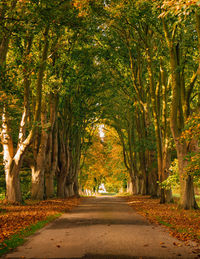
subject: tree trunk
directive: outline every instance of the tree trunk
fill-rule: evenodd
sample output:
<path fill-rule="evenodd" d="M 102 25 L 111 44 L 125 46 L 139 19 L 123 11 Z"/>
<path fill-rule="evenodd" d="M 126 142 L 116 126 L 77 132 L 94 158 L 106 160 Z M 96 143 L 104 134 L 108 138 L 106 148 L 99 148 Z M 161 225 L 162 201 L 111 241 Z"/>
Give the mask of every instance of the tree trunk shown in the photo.
<path fill-rule="evenodd" d="M 127 192 L 128 192 L 132 194 L 133 192 L 133 185 L 131 179 L 129 179 L 127 185 Z"/>
<path fill-rule="evenodd" d="M 169 147 L 169 140 L 171 135 L 169 122 L 168 115 L 168 108 L 169 110 L 168 103 L 168 98 L 169 100 L 168 93 L 168 87 L 169 81 L 167 84 L 167 79 L 166 72 L 165 68 L 164 68 L 162 59 L 161 58 L 160 67 L 161 82 L 162 100 L 162 141 L 163 161 L 163 165 L 162 169 L 163 181 L 167 179 L 169 176 L 169 169 L 171 162 L 171 151 Z M 165 198 L 165 203 L 169 203 L 173 201 L 171 189 L 165 189 L 163 194 Z"/>
<path fill-rule="evenodd" d="M 186 178 L 185 183 L 183 184 L 185 184 L 184 188 L 185 190 L 183 194 L 182 201 L 182 207 L 185 209 L 194 209 L 192 208 L 197 209 L 198 207 L 198 206 L 195 199 L 194 189 L 193 180 L 192 176 L 188 175 Z"/>
<path fill-rule="evenodd" d="M 57 197 L 60 198 L 65 198 L 65 191 L 66 179 L 66 175 L 63 173 L 60 174 L 62 175 L 58 175 L 57 178 Z"/>
<path fill-rule="evenodd" d="M 78 180 L 77 178 L 74 183 L 73 190 L 74 188 L 74 193 L 76 197 L 80 197 L 79 191 L 79 187 Z"/>
<path fill-rule="evenodd" d="M 59 134 L 59 159 L 58 164 L 59 170 L 57 173 L 57 197 L 60 198 L 65 198 L 65 193 L 66 179 L 69 173 L 70 158 L 69 155 L 69 144 L 68 133 L 66 129 L 64 128 L 60 129 L 60 127 L 58 132 Z"/>
<path fill-rule="evenodd" d="M 65 189 L 64 193 L 65 191 L 65 198 L 73 197 L 75 195 L 74 190 L 74 182 L 68 182 L 70 183 L 66 182 Z"/>
<path fill-rule="evenodd" d="M 157 180 L 158 182 L 157 175 L 157 168 L 152 168 L 150 172 L 148 177 L 149 187 L 149 194 L 150 194 L 152 198 L 158 198 L 158 187 Z"/>
<path fill-rule="evenodd" d="M 180 207 L 187 209 L 197 208 L 197 204 L 195 199 L 192 176 L 187 175 L 186 170 L 187 162 L 186 158 L 187 152 L 187 147 L 186 143 L 181 143 L 180 139 L 181 133 L 182 128 L 183 129 L 184 125 L 184 121 L 183 110 L 182 105 L 183 105 L 181 97 L 181 92 L 183 91 L 181 81 L 179 65 L 180 67 L 180 61 L 179 50 L 178 45 L 175 45 L 174 39 L 168 30 L 168 26 L 165 21 L 164 16 L 162 19 L 164 32 L 168 47 L 170 56 L 170 66 L 172 78 L 172 101 L 170 115 L 170 126 L 172 134 L 176 147 L 177 154 L 179 167 L 180 185 L 181 189 L 180 196 L 181 194 L 180 201 Z"/>
<path fill-rule="evenodd" d="M 130 174 L 131 178 L 132 186 L 132 194 L 134 195 L 138 195 L 139 193 L 139 180 L 137 176 L 132 176 L 134 175 Z"/>
<path fill-rule="evenodd" d="M 5 105 L 3 109 L 2 122 L 2 131 L 1 138 L 3 146 L 3 157 L 5 173 L 6 187 L 6 197 L 8 201 L 12 203 L 21 202 L 22 200 L 20 185 L 19 172 L 21 167 L 22 159 L 22 155 L 25 149 L 25 147 L 20 145 L 14 157 L 14 150 L 12 138 L 10 133 L 10 129 L 8 123 L 8 118 L 7 113 Z"/>
<path fill-rule="evenodd" d="M 17 166 L 13 160 L 11 163 L 12 164 L 7 165 L 5 170 L 6 184 L 6 197 L 9 202 L 14 203 L 18 203 L 22 201 L 22 198 L 20 184 L 19 171 L 21 166 Z"/>
<path fill-rule="evenodd" d="M 163 148 L 163 180 L 166 180 L 169 176 L 169 169 L 171 162 L 171 150 L 169 150 L 168 139 L 165 139 L 165 146 Z M 173 202 L 172 191 L 171 189 L 165 189 L 164 192 L 165 197 L 165 201 L 166 203 L 170 203 Z"/>
<path fill-rule="evenodd" d="M 190 209 L 194 208 L 194 209 L 198 208 L 195 198 L 193 182 L 193 178 L 185 172 L 185 169 L 188 163 L 187 159 L 186 161 L 187 148 L 185 143 L 177 143 L 177 147 L 178 163 L 180 179 L 180 184 L 181 188 L 180 195 L 180 207 L 184 208 L 185 209 Z"/>
<path fill-rule="evenodd" d="M 50 198 L 54 196 L 54 177 L 57 169 L 58 159 L 58 135 L 57 108 L 56 110 L 57 104 L 57 100 L 58 99 L 51 95 L 50 100 L 50 121 L 51 125 L 48 136 L 48 140 L 46 160 L 45 179 L 45 192 L 46 198 Z"/>
<path fill-rule="evenodd" d="M 38 153 L 36 155 L 34 166 L 32 166 L 32 188 L 31 193 L 32 199 L 40 200 L 44 199 L 44 178 L 45 168 L 46 152 L 48 135 L 46 127 L 46 113 L 45 109 L 46 107 L 43 99 L 41 116 L 42 132 L 41 132 L 39 149 Z"/>
<path fill-rule="evenodd" d="M 142 174 L 139 178 L 140 185 L 139 183 L 140 187 L 140 189 L 139 194 L 144 195 L 146 195 L 146 186 L 145 175 Z"/>
<path fill-rule="evenodd" d="M 46 199 L 52 198 L 54 195 L 54 175 L 52 174 L 46 174 L 45 172 L 45 195 Z"/>
<path fill-rule="evenodd" d="M 43 200 L 44 198 L 44 167 L 43 168 L 39 166 L 41 168 L 37 169 L 37 166 L 31 166 L 32 174 L 32 180 L 31 195 L 32 199 L 37 200 Z"/>
<path fill-rule="evenodd" d="M 157 100 L 156 88 L 155 86 L 154 75 L 153 66 L 151 48 L 153 46 L 148 46 L 148 43 L 146 47 L 147 61 L 147 66 L 150 83 L 150 89 L 152 106 L 153 114 L 153 119 L 155 132 L 156 142 L 157 155 L 157 159 L 158 175 L 159 181 L 161 184 L 164 179 L 163 178 L 163 167 L 162 148 L 162 139 L 161 135 L 160 118 L 160 114 L 158 105 Z M 160 203 L 165 203 L 165 199 L 164 190 L 165 189 L 161 188 L 160 193 Z"/>

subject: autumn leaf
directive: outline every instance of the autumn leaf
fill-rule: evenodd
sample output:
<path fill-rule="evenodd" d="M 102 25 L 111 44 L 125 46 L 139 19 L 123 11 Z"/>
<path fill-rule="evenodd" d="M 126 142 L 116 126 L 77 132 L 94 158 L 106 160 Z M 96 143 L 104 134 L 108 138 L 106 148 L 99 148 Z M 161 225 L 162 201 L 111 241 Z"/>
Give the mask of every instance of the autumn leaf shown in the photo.
<path fill-rule="evenodd" d="M 4 204 L 3 200 L 0 204 L 0 208 L 3 212 L 0 216 L 0 243 L 1 243 L 12 235 L 19 232 L 23 229 L 42 220 L 45 220 L 48 216 L 69 211 L 75 206 L 79 204 L 80 199 L 74 198 L 68 199 L 55 199 L 38 202 L 33 201 L 29 200 L 26 201 L 26 205 L 21 205 L 17 206 Z M 6 245 L 4 242 L 3 244 L 5 247 Z"/>

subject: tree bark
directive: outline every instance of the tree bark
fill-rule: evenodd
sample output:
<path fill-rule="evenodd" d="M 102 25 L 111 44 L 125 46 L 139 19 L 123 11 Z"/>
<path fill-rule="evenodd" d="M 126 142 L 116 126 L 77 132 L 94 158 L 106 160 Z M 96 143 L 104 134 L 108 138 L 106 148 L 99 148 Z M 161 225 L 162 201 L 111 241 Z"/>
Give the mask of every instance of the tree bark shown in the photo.
<path fill-rule="evenodd" d="M 39 200 L 43 200 L 44 198 L 44 174 L 45 170 L 46 152 L 48 136 L 46 125 L 46 107 L 44 103 L 45 100 L 43 100 L 42 110 L 41 114 L 41 118 L 42 130 L 40 138 L 40 143 L 39 150 L 35 159 L 34 167 L 33 165 L 32 168 L 32 186 L 31 195 L 32 199 Z"/>
<path fill-rule="evenodd" d="M 170 126 L 172 134 L 176 147 L 177 154 L 179 167 L 180 185 L 181 189 L 180 196 L 180 207 L 187 209 L 197 208 L 197 204 L 195 198 L 193 184 L 192 176 L 186 174 L 186 170 L 187 162 L 186 158 L 187 152 L 187 146 L 185 142 L 182 143 L 180 139 L 182 127 L 183 129 L 184 123 L 183 111 L 182 107 L 183 103 L 181 103 L 181 87 L 179 65 L 179 58 L 178 49 L 174 42 L 174 38 L 170 34 L 166 23 L 164 18 L 162 18 L 164 32 L 168 47 L 170 56 L 170 66 L 172 78 L 172 101 L 170 115 Z M 179 117 L 177 116 L 179 113 Z"/>
<path fill-rule="evenodd" d="M 54 94 L 51 94 L 50 101 L 50 125 L 51 123 L 50 129 L 48 135 L 48 140 L 46 160 L 45 179 L 45 188 L 46 198 L 50 198 L 54 196 L 54 178 L 56 173 L 58 161 L 58 138 L 57 119 L 57 107 L 56 109 L 57 103 L 57 98 L 52 95 Z"/>
<path fill-rule="evenodd" d="M 65 189 L 67 177 L 69 173 L 70 160 L 69 153 L 69 146 L 68 131 L 65 127 L 61 128 L 63 129 L 59 128 L 59 139 L 58 166 L 59 170 L 57 172 L 57 197 L 60 198 L 65 198 Z M 62 127 L 64 125 L 63 123 Z"/>

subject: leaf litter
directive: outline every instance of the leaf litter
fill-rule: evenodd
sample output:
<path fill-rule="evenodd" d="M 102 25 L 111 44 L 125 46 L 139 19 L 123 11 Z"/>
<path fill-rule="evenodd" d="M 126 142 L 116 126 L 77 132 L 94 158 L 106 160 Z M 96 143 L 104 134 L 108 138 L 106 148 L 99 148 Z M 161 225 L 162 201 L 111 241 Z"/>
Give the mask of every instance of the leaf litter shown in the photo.
<path fill-rule="evenodd" d="M 200 210 L 188 210 L 180 209 L 177 204 L 160 204 L 158 199 L 151 199 L 150 196 L 128 196 L 127 199 L 130 206 L 134 209 L 140 214 L 148 219 L 151 223 L 155 223 L 163 226 L 168 229 L 171 235 L 181 241 L 185 241 L 186 245 L 190 245 L 190 241 L 195 241 L 200 246 Z M 174 246 L 181 246 L 182 244 L 177 242 L 173 242 Z M 163 245 L 162 241 L 160 244 Z"/>
<path fill-rule="evenodd" d="M 75 198 L 70 198 L 68 199 L 54 199 L 42 201 L 35 201 L 27 200 L 24 205 L 11 205 L 7 204 L 2 201 L 0 204 L 0 243 L 3 243 L 4 240 L 19 232 L 27 227 L 40 221 L 44 220 L 49 216 L 70 211 L 73 207 L 78 205 L 81 199 Z"/>

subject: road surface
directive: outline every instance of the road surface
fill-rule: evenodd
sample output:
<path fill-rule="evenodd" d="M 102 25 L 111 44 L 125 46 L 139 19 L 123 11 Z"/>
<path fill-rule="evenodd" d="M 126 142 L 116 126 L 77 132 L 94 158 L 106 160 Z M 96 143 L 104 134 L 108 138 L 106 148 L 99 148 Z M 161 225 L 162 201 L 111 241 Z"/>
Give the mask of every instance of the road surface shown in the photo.
<path fill-rule="evenodd" d="M 106 258 L 136 258 L 140 259 L 155 258 L 200 258 L 192 252 L 192 248 L 186 246 L 169 235 L 165 229 L 159 226 L 150 224 L 145 218 L 139 215 L 127 204 L 125 199 L 113 197 L 98 197 L 96 198 L 87 198 L 77 207 L 70 212 L 63 215 L 58 219 L 47 226 L 29 238 L 25 244 L 12 253 L 7 255 L 6 258 L 93 258 L 97 259 Z M 174 242 L 183 245 L 180 247 L 173 245 Z"/>

